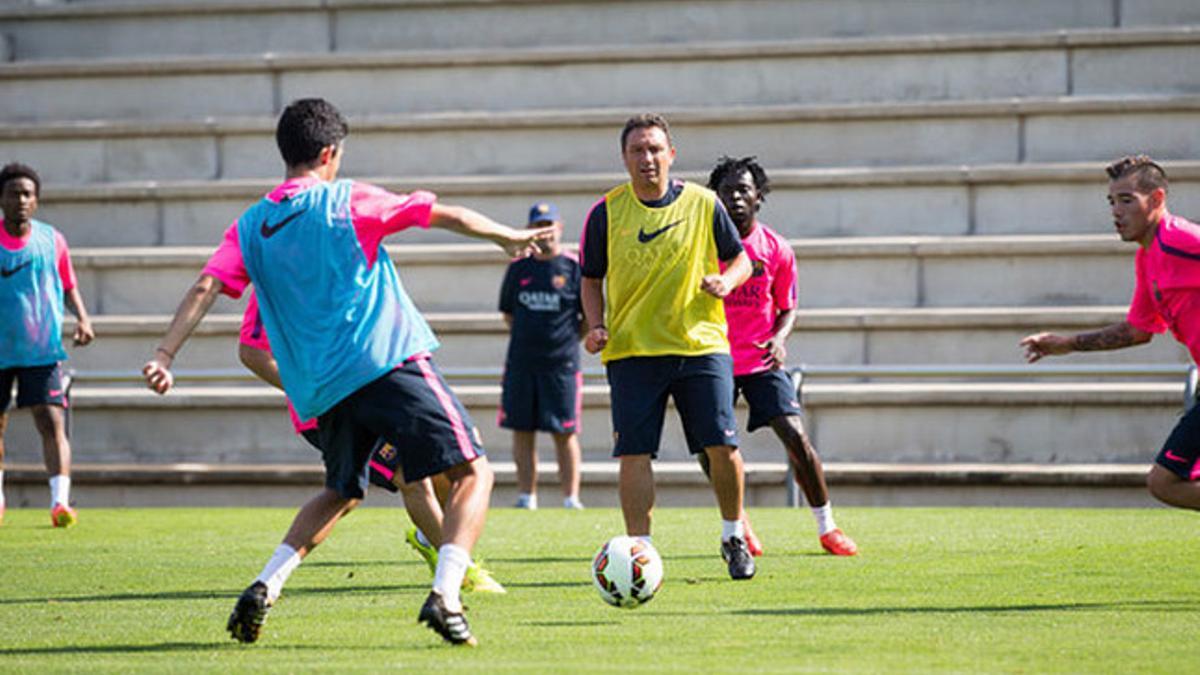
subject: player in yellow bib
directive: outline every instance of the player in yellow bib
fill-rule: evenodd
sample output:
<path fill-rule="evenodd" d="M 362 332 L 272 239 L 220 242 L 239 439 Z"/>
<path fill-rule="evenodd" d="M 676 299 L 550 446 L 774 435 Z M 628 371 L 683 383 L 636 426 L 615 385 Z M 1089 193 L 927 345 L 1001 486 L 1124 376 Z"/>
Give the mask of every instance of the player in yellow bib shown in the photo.
<path fill-rule="evenodd" d="M 671 180 L 669 172 L 676 153 L 665 118 L 645 113 L 629 119 L 621 134 L 622 157 L 631 181 L 609 191 L 591 210 L 583 232 L 581 297 L 589 328 L 584 347 L 591 353 L 601 352 L 609 382 L 616 457 L 620 460 L 619 494 L 628 535 L 649 541 L 655 495 L 651 460 L 657 456 L 668 396 L 674 401 L 691 447 L 702 448 L 710 463 L 712 483 L 722 517 L 721 551 L 733 579 L 749 579 L 756 573 L 741 521 L 744 481 L 733 410 L 733 367 L 722 299 L 750 276 L 751 267 L 734 224 L 712 191 L 692 183 Z"/>

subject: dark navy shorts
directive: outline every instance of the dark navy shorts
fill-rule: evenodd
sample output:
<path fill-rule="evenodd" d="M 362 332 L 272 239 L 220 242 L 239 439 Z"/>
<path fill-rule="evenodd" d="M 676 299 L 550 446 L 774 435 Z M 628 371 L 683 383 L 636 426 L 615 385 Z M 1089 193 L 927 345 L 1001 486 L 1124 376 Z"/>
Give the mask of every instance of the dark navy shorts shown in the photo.
<path fill-rule="evenodd" d="M 650 454 L 654 458 L 658 454 L 668 395 L 675 403 L 692 453 L 707 447 L 739 445 L 733 408 L 733 391 L 732 358 L 727 354 L 712 354 L 700 356 L 672 356 L 634 357 L 610 361 L 606 367 L 610 390 L 612 421 L 615 441 L 613 456 Z"/>
<path fill-rule="evenodd" d="M 502 427 L 519 431 L 542 431 L 554 433 L 573 433 L 578 431 L 582 399 L 582 372 L 571 365 L 547 368 L 536 368 L 507 365 L 504 372 L 501 405 L 497 422 Z"/>
<path fill-rule="evenodd" d="M 60 362 L 48 365 L 28 367 L 17 367 L 0 370 L 0 413 L 7 410 L 11 402 L 14 381 L 17 385 L 17 407 L 22 408 L 46 404 L 67 407 L 68 403 L 63 380 L 63 370 Z"/>
<path fill-rule="evenodd" d="M 1172 431 L 1155 461 L 1159 465 L 1171 471 L 1186 481 L 1200 480 L 1200 406 L 1194 406 L 1184 414 Z"/>
<path fill-rule="evenodd" d="M 734 377 L 735 388 L 734 397 L 736 401 L 739 395 L 745 398 L 750 412 L 746 431 L 752 432 L 759 428 L 769 425 L 771 420 L 783 416 L 799 416 L 802 411 L 792 379 L 785 370 L 775 369 L 747 375 Z"/>
<path fill-rule="evenodd" d="M 369 481 L 369 462 L 379 442 L 383 440 L 397 450 L 397 465 L 407 481 L 414 482 L 485 455 L 479 434 L 467 412 L 428 358 L 419 358 L 407 362 L 351 394 L 319 418 L 319 443 L 326 469 L 326 486 L 345 498 L 363 498 Z"/>

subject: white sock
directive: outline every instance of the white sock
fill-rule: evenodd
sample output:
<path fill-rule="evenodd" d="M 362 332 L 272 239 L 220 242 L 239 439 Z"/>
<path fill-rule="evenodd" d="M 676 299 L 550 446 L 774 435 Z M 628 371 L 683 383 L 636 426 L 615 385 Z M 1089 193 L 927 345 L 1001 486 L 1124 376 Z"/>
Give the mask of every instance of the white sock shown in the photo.
<path fill-rule="evenodd" d="M 563 507 L 569 509 L 583 509 L 584 507 L 578 496 L 573 495 L 568 497 L 564 498 Z"/>
<path fill-rule="evenodd" d="M 292 572 L 300 565 L 302 558 L 298 552 L 287 544 L 281 543 L 277 548 L 255 581 L 262 582 L 267 585 L 268 600 L 273 603 L 279 596 L 285 583 Z"/>
<path fill-rule="evenodd" d="M 51 508 L 58 504 L 69 505 L 71 478 L 67 475 L 57 475 L 49 478 L 49 483 L 51 495 Z"/>
<path fill-rule="evenodd" d="M 432 546 L 431 542 L 427 538 L 421 529 L 417 528 L 416 534 L 416 538 L 418 542 L 424 546 Z"/>
<path fill-rule="evenodd" d="M 733 537 L 737 537 L 744 540 L 745 539 L 743 522 L 739 519 L 734 521 L 722 520 L 722 532 L 721 539 L 723 542 L 728 541 Z"/>
<path fill-rule="evenodd" d="M 452 612 L 461 612 L 462 608 L 459 593 L 460 588 L 467 569 L 471 563 L 471 556 L 469 551 L 457 545 L 446 543 L 439 550 L 438 562 L 433 585 L 433 590 L 438 592 L 442 597 L 447 609 Z"/>
<path fill-rule="evenodd" d="M 817 523 L 818 533 L 820 537 L 837 528 L 832 515 L 831 503 L 828 502 L 822 506 L 811 508 L 812 512 Z"/>

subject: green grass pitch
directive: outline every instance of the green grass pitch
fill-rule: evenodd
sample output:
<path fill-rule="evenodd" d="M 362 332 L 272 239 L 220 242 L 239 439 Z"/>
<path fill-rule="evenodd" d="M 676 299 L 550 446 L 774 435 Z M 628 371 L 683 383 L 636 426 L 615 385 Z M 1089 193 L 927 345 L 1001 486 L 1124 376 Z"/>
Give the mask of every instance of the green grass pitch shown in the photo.
<path fill-rule="evenodd" d="M 838 523 L 859 542 L 863 553 L 856 559 L 837 559 L 820 552 L 807 510 L 757 509 L 752 514 L 767 551 L 752 582 L 730 582 L 717 552 L 719 522 L 715 509 L 659 509 L 654 540 L 665 560 L 665 583 L 658 597 L 638 610 L 619 610 L 603 604 L 590 584 L 589 561 L 598 545 L 622 529 L 615 509 L 518 511 L 494 509 L 477 551 L 510 592 L 503 596 L 465 595 L 479 649 L 451 648 L 414 620 L 431 580 L 425 566 L 401 541 L 408 521 L 399 509 L 363 509 L 347 519 L 292 577 L 256 645 L 236 644 L 223 629 L 236 595 L 251 581 L 287 527 L 292 510 L 230 509 L 85 509 L 73 530 L 52 530 L 45 510 L 10 510 L 0 533 L 0 672 L 89 671 L 375 671 L 401 667 L 421 672 L 703 672 L 747 670 L 765 672 L 1189 672 L 1197 668 L 1193 646 L 1200 610 L 1197 564 L 1200 553 L 1200 520 L 1190 513 L 1169 510 L 931 509 L 842 508 Z"/>

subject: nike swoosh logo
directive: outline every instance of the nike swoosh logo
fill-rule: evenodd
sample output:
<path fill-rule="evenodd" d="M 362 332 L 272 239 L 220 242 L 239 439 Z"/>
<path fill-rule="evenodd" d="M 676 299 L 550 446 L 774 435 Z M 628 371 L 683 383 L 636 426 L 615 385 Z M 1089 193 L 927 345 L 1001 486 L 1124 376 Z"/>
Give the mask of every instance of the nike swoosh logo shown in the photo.
<path fill-rule="evenodd" d="M 1185 458 L 1175 454 L 1170 450 L 1166 450 L 1164 454 L 1169 459 L 1175 461 L 1184 462 L 1189 461 Z"/>
<path fill-rule="evenodd" d="M 639 229 L 638 236 L 638 241 L 644 244 L 649 242 L 660 235 L 676 226 L 681 224 L 684 220 L 678 220 L 650 233 L 646 233 L 643 229 Z"/>
<path fill-rule="evenodd" d="M 31 264 L 32 260 L 28 260 L 23 263 L 11 269 L 0 269 L 0 275 L 4 278 L 8 278 L 16 274 L 23 269 Z"/>
<path fill-rule="evenodd" d="M 296 211 L 283 219 L 273 226 L 268 226 L 268 225 L 265 219 L 261 226 L 261 235 L 265 238 L 270 238 L 280 230 L 303 213 L 303 211 Z"/>

